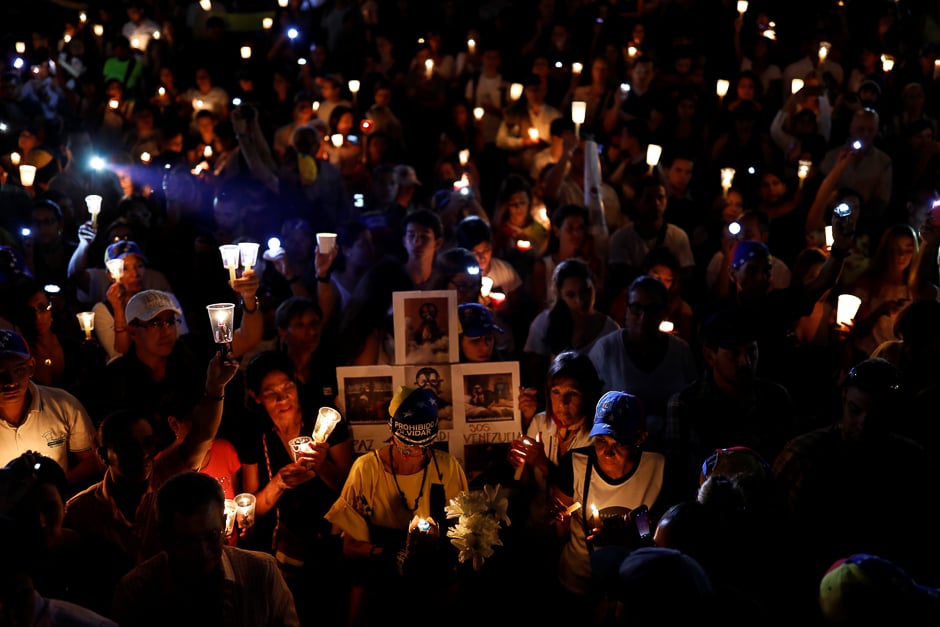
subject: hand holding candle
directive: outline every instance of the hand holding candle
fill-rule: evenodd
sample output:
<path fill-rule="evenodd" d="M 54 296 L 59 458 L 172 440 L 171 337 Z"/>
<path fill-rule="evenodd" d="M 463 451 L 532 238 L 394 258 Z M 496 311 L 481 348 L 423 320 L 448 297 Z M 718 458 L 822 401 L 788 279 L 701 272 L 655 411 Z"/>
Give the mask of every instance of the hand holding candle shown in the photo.
<path fill-rule="evenodd" d="M 720 172 L 721 180 L 721 186 L 723 190 L 723 195 L 727 197 L 735 176 L 735 168 L 725 167 L 727 168 L 721 168 Z"/>
<path fill-rule="evenodd" d="M 234 331 L 234 315 L 235 305 L 231 303 L 208 304 L 207 309 L 214 342 L 221 345 L 227 345 L 232 342 Z"/>
<path fill-rule="evenodd" d="M 249 528 L 254 525 L 255 519 L 256 498 L 254 494 L 250 493 L 241 493 L 236 496 L 234 500 L 236 507 L 236 520 L 240 528 L 244 530 Z"/>
<path fill-rule="evenodd" d="M 238 245 L 240 260 L 245 272 L 252 270 L 257 261 L 258 251 L 260 247 L 258 243 L 248 242 L 240 242 Z"/>

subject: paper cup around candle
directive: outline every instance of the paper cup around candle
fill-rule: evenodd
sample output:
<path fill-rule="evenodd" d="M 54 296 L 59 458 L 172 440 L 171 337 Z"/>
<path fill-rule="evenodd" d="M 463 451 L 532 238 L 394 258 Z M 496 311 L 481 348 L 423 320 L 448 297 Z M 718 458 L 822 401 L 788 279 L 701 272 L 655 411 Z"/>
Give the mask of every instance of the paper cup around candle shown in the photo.
<path fill-rule="evenodd" d="M 674 323 L 667 320 L 663 320 L 659 326 L 659 331 L 665 333 L 673 333 L 674 329 Z"/>
<path fill-rule="evenodd" d="M 723 98 L 728 92 L 730 86 L 730 82 L 726 79 L 718 79 L 716 83 L 716 93 L 719 98 Z"/>
<path fill-rule="evenodd" d="M 270 30 L 273 26 L 273 18 L 267 17 L 266 17 L 262 19 L 262 28 L 265 30 Z"/>
<path fill-rule="evenodd" d="M 24 54 L 26 50 L 26 46 L 25 42 L 21 41 L 19 41 L 15 43 L 15 49 L 18 55 L 19 54 Z"/>
<path fill-rule="evenodd" d="M 480 121 L 483 117 L 485 113 L 485 110 L 481 107 L 475 107 L 473 110 L 473 116 L 476 121 Z"/>
<path fill-rule="evenodd" d="M 348 81 L 348 89 L 353 95 L 357 94 L 360 89 L 361 84 L 359 80 L 353 79 Z"/>
<path fill-rule="evenodd" d="M 512 83 L 510 87 L 510 98 L 514 101 L 519 99 L 522 95 L 524 88 L 521 83 Z"/>
<path fill-rule="evenodd" d="M 25 187 L 30 187 L 34 184 L 36 172 L 36 167 L 32 165 L 22 164 L 19 167 L 19 171 L 21 184 Z"/>
<path fill-rule="evenodd" d="M 882 68 L 885 73 L 892 72 L 895 62 L 894 56 L 883 54 L 881 57 Z"/>
<path fill-rule="evenodd" d="M 793 78 L 791 82 L 790 88 L 791 94 L 795 94 L 800 91 L 804 87 L 804 83 L 803 79 L 797 78 Z"/>
<path fill-rule="evenodd" d="M 12 165 L 17 167 L 19 166 L 21 161 L 21 157 L 20 153 L 13 151 L 10 156 L 11 163 Z"/>
<path fill-rule="evenodd" d="M 531 242 L 528 240 L 521 239 L 516 241 L 516 246 L 519 250 L 526 251 L 531 250 L 532 246 Z"/>
<path fill-rule="evenodd" d="M 232 342 L 234 330 L 234 315 L 235 305 L 232 303 L 217 303 L 206 306 L 214 341 L 216 344 L 227 344 Z"/>
<path fill-rule="evenodd" d="M 323 232 L 323 233 L 316 233 L 317 245 L 321 254 L 327 254 L 332 252 L 336 239 L 336 233 L 331 233 Z"/>
<path fill-rule="evenodd" d="M 842 294 L 838 296 L 837 305 L 837 314 L 836 318 L 837 324 L 845 326 L 850 326 L 861 304 L 861 298 L 850 294 Z"/>
<path fill-rule="evenodd" d="M 91 333 L 94 329 L 95 313 L 92 311 L 78 312 L 76 316 L 83 331 L 84 331 L 86 339 L 91 339 Z"/>
<path fill-rule="evenodd" d="M 104 29 L 103 25 L 99 24 L 95 24 L 93 27 L 93 32 L 95 36 L 99 37 L 103 36 L 104 32 Z"/>
<path fill-rule="evenodd" d="M 255 519 L 256 498 L 254 494 L 250 493 L 242 493 L 237 495 L 234 500 L 236 507 L 236 520 L 240 528 L 245 529 L 253 526 Z"/>
<path fill-rule="evenodd" d="M 494 284 L 493 278 L 485 276 L 481 278 L 481 296 L 485 297 L 489 296 Z"/>
<path fill-rule="evenodd" d="M 736 7 L 739 14 L 742 15 L 746 12 L 749 4 L 747 0 L 737 0 Z"/>
<path fill-rule="evenodd" d="M 469 160 L 470 155 L 470 151 L 468 149 L 464 149 L 459 151 L 458 155 L 459 159 L 460 166 L 466 166 Z"/>
<path fill-rule="evenodd" d="M 574 62 L 572 65 L 572 70 L 573 74 L 578 75 L 582 72 L 583 68 L 583 64 L 579 62 Z"/>
<path fill-rule="evenodd" d="M 573 101 L 571 104 L 571 119 L 576 124 L 580 124 L 584 123 L 586 115 L 586 101 Z"/>
<path fill-rule="evenodd" d="M 490 299 L 494 306 L 499 306 L 505 301 L 506 297 L 505 293 L 499 292 L 490 292 Z"/>
<path fill-rule="evenodd" d="M 241 264 L 246 271 L 251 269 L 257 262 L 258 252 L 260 247 L 258 243 L 250 242 L 240 242 L 238 245 Z"/>
<path fill-rule="evenodd" d="M 252 55 L 252 50 L 250 46 L 242 46 L 240 49 L 240 54 L 242 59 L 250 59 Z"/>
<path fill-rule="evenodd" d="M 833 228 L 831 225 L 827 225 L 824 230 L 826 246 L 827 250 L 831 248 L 832 244 L 834 243 Z"/>
<path fill-rule="evenodd" d="M 124 273 L 124 258 L 119 258 L 117 259 L 111 259 L 106 261 L 106 267 L 109 274 L 115 282 L 120 281 Z"/>
<path fill-rule="evenodd" d="M 220 253 L 222 258 L 223 267 L 229 270 L 230 280 L 235 280 L 236 276 L 235 273 L 238 267 L 240 258 L 240 250 L 238 245 L 232 244 L 228 244 L 219 246 Z"/>
<path fill-rule="evenodd" d="M 312 436 L 314 441 L 319 443 L 326 442 L 336 425 L 340 422 L 341 418 L 340 413 L 335 409 L 328 407 L 320 407 Z"/>
<path fill-rule="evenodd" d="M 313 438 L 309 436 L 300 436 L 293 438 L 289 441 L 294 461 L 296 462 L 300 459 L 300 454 L 304 452 L 313 452 Z"/>
<path fill-rule="evenodd" d="M 94 228 L 97 224 L 97 219 L 101 210 L 102 198 L 100 195 L 89 195 L 85 197 L 85 202 L 92 219 L 92 225 Z"/>
<path fill-rule="evenodd" d="M 230 537 L 234 531 L 235 521 L 236 521 L 237 509 L 236 501 L 233 499 L 225 499 L 224 505 L 225 521 L 225 529 L 224 533 L 225 537 Z"/>
<path fill-rule="evenodd" d="M 662 146 L 654 144 L 649 144 L 647 149 L 646 160 L 647 165 L 652 169 L 654 167 L 658 164 L 662 153 Z"/>

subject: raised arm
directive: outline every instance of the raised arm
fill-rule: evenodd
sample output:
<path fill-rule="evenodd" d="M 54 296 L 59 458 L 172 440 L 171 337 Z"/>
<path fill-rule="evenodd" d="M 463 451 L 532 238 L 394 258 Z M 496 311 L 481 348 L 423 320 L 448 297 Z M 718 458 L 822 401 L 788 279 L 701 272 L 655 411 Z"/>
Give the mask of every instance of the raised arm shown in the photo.
<path fill-rule="evenodd" d="M 205 393 L 193 410 L 192 427 L 181 442 L 177 450 L 186 468 L 198 468 L 212 444 L 221 422 L 225 389 L 238 370 L 238 362 L 228 358 L 223 361 L 220 353 L 216 353 L 210 361 L 207 370 Z"/>

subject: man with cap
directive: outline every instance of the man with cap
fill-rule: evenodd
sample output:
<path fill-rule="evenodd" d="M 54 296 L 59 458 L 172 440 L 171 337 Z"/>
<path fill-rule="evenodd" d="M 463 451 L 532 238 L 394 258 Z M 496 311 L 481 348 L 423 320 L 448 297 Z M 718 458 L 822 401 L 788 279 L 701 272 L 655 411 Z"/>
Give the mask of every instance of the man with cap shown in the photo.
<path fill-rule="evenodd" d="M 98 340 L 107 353 L 109 363 L 127 352 L 130 347 L 131 339 L 124 313 L 128 300 L 146 288 L 147 278 L 152 271 L 147 267 L 147 259 L 139 245 L 132 241 L 123 240 L 111 244 L 105 251 L 106 278 L 110 275 L 111 283 L 108 287 L 104 298 L 96 303 L 91 310 L 95 313 L 95 333 Z M 172 293 L 167 282 L 167 287 L 154 289 L 162 289 L 171 296 L 177 309 L 181 309 L 179 302 Z M 189 331 L 185 319 L 181 319 L 180 335 L 186 335 Z M 162 284 L 165 280 L 156 282 Z"/>
<path fill-rule="evenodd" d="M 355 460 L 340 496 L 325 516 L 343 536 L 343 550 L 353 577 L 353 587 L 350 599 L 350 624 L 379 624 L 378 617 L 388 610 L 390 602 L 400 602 L 407 585 L 398 574 L 399 553 L 404 549 L 411 524 L 416 517 L 433 521 L 432 532 L 439 534 L 442 550 L 449 546 L 443 527 L 445 520 L 444 507 L 461 492 L 468 491 L 468 481 L 460 462 L 449 453 L 432 447 L 438 436 L 438 399 L 430 389 L 399 386 L 388 408 L 391 437 L 388 444 L 366 441 L 374 449 Z M 440 576 L 423 581 L 426 591 L 422 596 L 422 611 L 443 601 L 443 591 L 436 587 L 447 578 Z M 367 617 L 364 623 L 353 619 Z M 433 591 L 442 593 L 435 598 Z"/>
<path fill-rule="evenodd" d="M 703 326 L 703 354 L 705 367 L 700 377 L 672 397 L 668 402 L 665 432 L 665 448 L 670 476 L 670 488 L 678 490 L 675 500 L 693 498 L 699 485 L 699 468 L 713 450 L 741 445 L 755 449 L 766 459 L 773 459 L 789 438 L 795 435 L 795 414 L 790 394 L 782 385 L 757 376 L 759 354 L 756 329 L 750 321 L 735 310 L 723 310 L 712 315 Z"/>
<path fill-rule="evenodd" d="M 29 450 L 37 451 L 57 462 L 65 473 L 70 490 L 84 488 L 99 473 L 94 450 L 94 426 L 82 403 L 71 394 L 62 389 L 38 385 L 30 380 L 35 364 L 25 340 L 18 332 L 0 329 L 0 464 L 5 464 Z"/>
<path fill-rule="evenodd" d="M 935 557 L 940 547 L 935 530 L 940 522 L 932 496 L 936 490 L 936 466 L 921 445 L 896 432 L 897 416 L 905 411 L 906 392 L 901 374 L 895 366 L 882 358 L 870 358 L 856 364 L 843 379 L 839 412 L 829 425 L 797 436 L 789 441 L 773 461 L 773 473 L 781 495 L 785 518 L 790 534 L 794 585 L 810 588 L 818 583 L 818 576 L 836 559 L 863 549 L 890 560 L 917 578 L 936 575 Z"/>
<path fill-rule="evenodd" d="M 663 455 L 646 451 L 642 448 L 647 435 L 643 409 L 638 398 L 625 392 L 611 391 L 604 394 L 597 403 L 593 426 L 590 432 L 591 446 L 570 451 L 560 463 L 553 493 L 561 506 L 568 508 L 577 502 L 580 506 L 572 514 L 563 516 L 568 532 L 559 563 L 560 592 L 571 601 L 561 605 L 573 610 L 572 618 L 590 616 L 591 607 L 598 602 L 598 590 L 592 588 L 591 555 L 596 547 L 621 543 L 630 536 L 618 528 L 629 521 L 627 514 L 643 505 L 652 510 L 656 507 L 662 486 L 665 461 Z"/>

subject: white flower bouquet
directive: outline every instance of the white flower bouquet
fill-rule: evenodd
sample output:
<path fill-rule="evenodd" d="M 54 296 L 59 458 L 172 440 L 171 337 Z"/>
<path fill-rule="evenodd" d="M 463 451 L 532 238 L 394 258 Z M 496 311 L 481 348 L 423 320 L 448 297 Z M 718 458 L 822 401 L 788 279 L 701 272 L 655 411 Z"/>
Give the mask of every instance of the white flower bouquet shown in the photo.
<path fill-rule="evenodd" d="M 458 518 L 457 524 L 446 532 L 452 544 L 459 549 L 458 559 L 460 563 L 470 561 L 477 572 L 482 567 L 485 559 L 494 554 L 493 546 L 503 546 L 499 536 L 500 523 L 504 522 L 508 526 L 510 521 L 507 515 L 508 500 L 502 493 L 501 486 L 485 485 L 483 491 L 462 492 L 444 507 L 448 519 Z"/>

